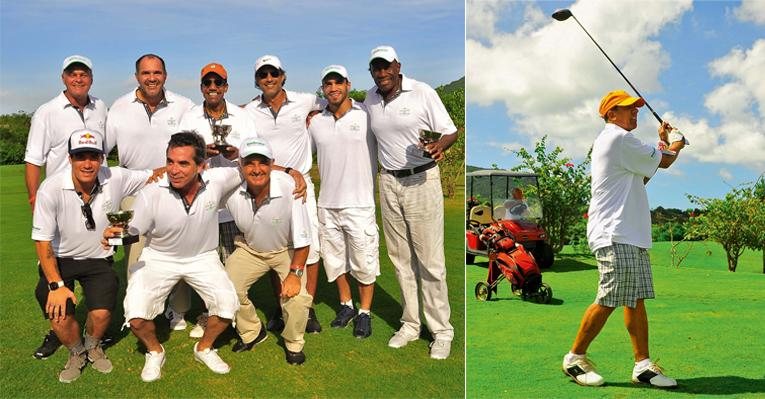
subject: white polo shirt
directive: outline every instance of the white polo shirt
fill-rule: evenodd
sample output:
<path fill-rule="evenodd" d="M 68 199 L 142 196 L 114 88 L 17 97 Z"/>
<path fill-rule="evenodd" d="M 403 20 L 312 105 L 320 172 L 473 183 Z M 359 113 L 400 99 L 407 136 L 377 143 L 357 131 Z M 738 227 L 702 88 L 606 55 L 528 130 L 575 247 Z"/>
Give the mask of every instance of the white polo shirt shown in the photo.
<path fill-rule="evenodd" d="M 336 121 L 332 112 L 326 108 L 311 119 L 309 131 L 313 145 L 316 150 L 321 183 L 317 206 L 327 208 L 374 207 L 374 178 L 377 172 L 376 145 L 375 139 L 369 127 L 368 116 L 362 104 L 352 101 L 352 107 Z"/>
<path fill-rule="evenodd" d="M 106 127 L 105 139 L 107 154 L 117 145 L 120 166 L 130 169 L 153 169 L 164 166 L 166 162 L 166 148 L 171 135 L 180 131 L 179 127 L 182 115 L 194 105 L 192 101 L 187 98 L 165 89 L 165 98 L 158 106 L 154 113 L 150 115 L 144 105 L 136 96 L 136 89 L 117 99 L 109 110 Z"/>
<path fill-rule="evenodd" d="M 104 133 L 107 116 L 107 107 L 103 101 L 93 96 L 89 96 L 89 102 L 84 108 L 82 114 L 72 105 L 63 92 L 37 109 L 32 117 L 27 142 L 24 161 L 39 166 L 45 165 L 45 174 L 49 176 L 68 167 L 68 140 L 73 131 L 80 129 L 92 129 Z"/>
<path fill-rule="evenodd" d="M 295 185 L 293 179 L 281 171 L 272 171 L 270 175 L 270 182 L 269 197 L 258 209 L 254 210 L 253 197 L 247 192 L 247 183 L 243 182 L 237 190 L 233 192 L 226 202 L 226 206 L 232 214 L 239 230 L 243 232 L 248 246 L 257 251 L 262 252 L 278 251 L 287 248 L 301 248 L 311 245 L 310 221 L 306 206 L 299 200 L 293 198 L 292 193 Z"/>
<path fill-rule="evenodd" d="M 307 176 L 312 164 L 311 144 L 306 126 L 306 118 L 311 111 L 321 109 L 325 103 L 315 95 L 307 93 L 301 93 L 285 90 L 287 98 L 277 114 L 273 115 L 268 104 L 262 101 L 262 95 L 258 96 L 244 108 L 250 112 L 254 119 L 256 128 L 260 137 L 268 141 L 274 154 L 275 164 L 297 170 Z"/>
<path fill-rule="evenodd" d="M 242 182 L 238 168 L 221 167 L 205 170 L 201 176 L 204 186 L 199 190 L 187 213 L 183 198 L 171 187 L 167 177 L 156 184 L 148 186 L 139 192 L 134 203 L 134 221 L 129 225 L 147 238 L 146 246 L 167 256 L 186 258 L 214 250 L 218 247 L 218 222 L 217 211 L 225 197 Z"/>
<path fill-rule="evenodd" d="M 255 124 L 250 113 L 237 105 L 226 100 L 226 113 L 222 119 L 216 122 L 218 125 L 230 125 L 232 128 L 226 139 L 228 143 L 237 148 L 245 137 L 259 137 L 255 129 Z M 195 105 L 182 116 L 179 130 L 193 130 L 200 134 L 204 139 L 206 144 L 212 144 L 214 141 L 210 121 L 205 114 L 204 105 Z M 208 160 L 211 167 L 219 167 L 223 166 L 234 167 L 239 165 L 227 159 L 220 154 Z M 219 223 L 234 221 L 232 215 L 225 209 L 219 209 Z"/>
<path fill-rule="evenodd" d="M 33 225 L 31 238 L 36 241 L 51 241 L 55 256 L 79 259 L 94 258 L 103 258 L 113 255 L 113 249 L 104 250 L 100 243 L 105 228 L 110 225 L 105 213 L 119 210 L 120 202 L 124 197 L 132 195 L 142 187 L 151 175 L 151 170 L 133 171 L 117 167 L 108 168 L 101 166 L 97 178 L 100 184 L 100 191 L 92 197 L 90 205 L 96 228 L 92 231 L 87 230 L 85 223 L 86 219 L 81 208 L 84 204 L 75 190 L 71 166 L 46 178 L 39 188 L 33 214 Z"/>
<path fill-rule="evenodd" d="M 657 148 L 644 144 L 631 133 L 614 124 L 608 123 L 593 143 L 591 169 L 592 177 L 591 190 L 592 196 L 588 212 L 587 234 L 590 247 L 592 251 L 617 243 L 629 244 L 646 249 L 651 247 L 651 222 L 650 211 L 643 177 L 651 177 L 656 171 L 663 155 Z"/>
<path fill-rule="evenodd" d="M 386 104 L 375 85 L 368 91 L 364 103 L 370 116 L 370 126 L 377 140 L 379 162 L 384 169 L 391 170 L 409 169 L 429 163 L 433 159 L 422 156 L 423 151 L 419 146 L 419 134 L 422 129 L 447 135 L 456 133 L 456 128 L 436 91 L 426 84 L 406 77 L 402 75 L 401 90 L 399 95 Z"/>

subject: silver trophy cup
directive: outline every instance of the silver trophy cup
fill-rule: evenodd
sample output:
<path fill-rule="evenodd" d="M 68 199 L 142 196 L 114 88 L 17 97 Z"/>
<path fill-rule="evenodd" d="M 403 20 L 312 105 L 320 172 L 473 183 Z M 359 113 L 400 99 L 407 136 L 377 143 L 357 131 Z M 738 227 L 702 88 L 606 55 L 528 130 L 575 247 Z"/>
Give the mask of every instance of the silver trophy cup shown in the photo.
<path fill-rule="evenodd" d="M 218 151 L 223 152 L 231 145 L 226 141 L 226 138 L 232 130 L 232 125 L 216 125 L 212 127 L 213 143 Z"/>
<path fill-rule="evenodd" d="M 440 133 L 429 131 L 424 130 L 420 130 L 419 137 L 420 146 L 423 150 L 423 156 L 427 158 L 431 158 L 431 154 L 426 150 L 426 146 L 436 142 L 440 139 L 441 135 Z"/>
<path fill-rule="evenodd" d="M 113 227 L 122 227 L 122 232 L 113 237 L 108 239 L 108 243 L 113 246 L 124 245 L 129 245 L 138 241 L 139 237 L 136 235 L 132 235 L 128 233 L 129 228 L 128 224 L 133 217 L 133 210 L 122 210 L 124 211 L 110 212 L 106 214 L 108 220 Z"/>

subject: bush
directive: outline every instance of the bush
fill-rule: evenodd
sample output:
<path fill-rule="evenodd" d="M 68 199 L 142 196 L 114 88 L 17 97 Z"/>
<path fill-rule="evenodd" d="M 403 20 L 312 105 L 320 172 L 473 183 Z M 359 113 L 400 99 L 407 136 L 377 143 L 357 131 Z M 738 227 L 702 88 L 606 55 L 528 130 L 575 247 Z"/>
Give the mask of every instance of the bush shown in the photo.
<path fill-rule="evenodd" d="M 14 114 L 6 115 L 0 115 L 0 164 L 4 165 L 9 164 L 20 164 L 24 162 L 24 157 L 27 137 L 31 122 L 31 115 L 22 111 Z"/>

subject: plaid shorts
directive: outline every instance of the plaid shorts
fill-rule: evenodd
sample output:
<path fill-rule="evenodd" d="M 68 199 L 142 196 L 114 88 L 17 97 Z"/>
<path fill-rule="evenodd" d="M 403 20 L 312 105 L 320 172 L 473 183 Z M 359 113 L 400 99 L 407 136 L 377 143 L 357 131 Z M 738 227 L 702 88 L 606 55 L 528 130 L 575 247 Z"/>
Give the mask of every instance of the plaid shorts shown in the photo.
<path fill-rule="evenodd" d="M 226 259 L 232 254 L 235 249 L 235 245 L 234 244 L 236 236 L 242 235 L 234 221 L 224 222 L 219 224 L 219 241 L 218 252 L 221 262 L 225 264 Z"/>
<path fill-rule="evenodd" d="M 646 249 L 627 244 L 613 243 L 612 246 L 597 249 L 594 254 L 598 264 L 599 276 L 599 282 L 598 291 L 595 303 L 608 307 L 626 306 L 634 308 L 638 299 L 647 299 L 654 298 L 652 275 L 648 254 Z"/>

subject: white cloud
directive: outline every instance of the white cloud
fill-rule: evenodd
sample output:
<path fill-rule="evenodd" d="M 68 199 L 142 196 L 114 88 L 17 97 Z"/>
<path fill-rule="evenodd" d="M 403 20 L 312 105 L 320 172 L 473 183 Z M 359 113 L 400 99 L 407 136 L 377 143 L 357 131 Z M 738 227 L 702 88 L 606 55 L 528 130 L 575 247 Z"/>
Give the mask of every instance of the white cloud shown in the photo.
<path fill-rule="evenodd" d="M 723 168 L 719 170 L 719 176 L 725 181 L 732 181 L 734 177 L 731 172 L 727 169 L 725 168 Z"/>
<path fill-rule="evenodd" d="M 476 38 L 489 38 L 493 36 L 495 32 L 495 26 L 498 18 L 502 10 L 510 7 L 510 0 L 468 0 L 466 4 L 466 14 L 468 30 L 466 35 Z"/>
<path fill-rule="evenodd" d="M 710 75 L 728 80 L 705 96 L 705 106 L 710 112 L 720 116 L 720 125 L 711 127 L 705 119 L 694 122 L 686 118 L 677 118 L 676 126 L 683 126 L 692 142 L 692 151 L 685 151 L 688 155 L 705 162 L 718 162 L 747 165 L 760 169 L 765 168 L 765 73 L 765 38 L 755 42 L 750 49 L 733 48 L 728 54 L 709 63 Z"/>
<path fill-rule="evenodd" d="M 603 127 L 595 111 L 606 88 L 623 88 L 625 83 L 573 19 L 559 22 L 542 13 L 535 3 L 525 4 L 523 23 L 513 32 L 500 32 L 494 27 L 482 27 L 477 31 L 485 33 L 494 32 L 491 37 L 469 36 L 466 43 L 467 87 L 467 102 L 479 105 L 488 105 L 498 101 L 504 103 L 509 117 L 515 122 L 520 133 L 534 141 L 544 135 L 549 135 L 549 144 L 561 146 L 576 157 L 585 155 L 591 144 L 592 137 Z M 659 73 L 668 67 L 670 60 L 654 37 L 667 25 L 678 21 L 682 14 L 691 8 L 690 0 L 673 2 L 578 2 L 569 8 L 635 85 L 644 92 L 660 91 Z M 630 24 L 622 24 L 618 33 L 613 28 L 613 21 L 620 20 L 625 13 L 631 16 Z M 474 32 L 474 19 L 469 18 L 468 32 Z M 483 24 L 496 23 L 491 17 L 482 17 Z"/>
<path fill-rule="evenodd" d="M 754 24 L 765 25 L 765 8 L 762 0 L 742 0 L 740 7 L 736 8 L 734 11 L 735 16 L 742 21 L 756 23 Z"/>
<path fill-rule="evenodd" d="M 549 136 L 548 145 L 559 145 L 576 158 L 584 156 L 602 125 L 596 112 L 601 97 L 608 88 L 622 88 L 627 85 L 573 20 L 558 22 L 550 18 L 524 17 L 524 22 L 513 32 L 502 32 L 494 28 L 483 30 L 494 32 L 493 36 L 478 40 L 468 37 L 466 44 L 467 58 L 467 102 L 484 107 L 497 102 L 503 103 L 519 137 L 514 140 L 534 142 L 544 135 Z M 762 170 L 765 164 L 765 39 L 759 39 L 748 49 L 736 48 L 708 64 L 709 75 L 722 83 L 706 94 L 704 105 L 720 122 L 711 122 L 707 119 L 673 112 L 670 104 L 652 103 L 656 109 L 671 110 L 661 114 L 663 118 L 682 128 L 692 145 L 682 153 L 683 158 L 712 163 L 738 164 Z M 606 51 L 623 72 L 645 95 L 661 91 L 660 75 L 670 64 L 669 56 L 656 37 L 664 29 L 670 29 L 692 6 L 690 2 L 644 2 L 636 3 L 579 1 L 570 8 L 573 13 Z M 630 14 L 630 22 L 618 33 L 614 33 L 611 23 L 624 14 Z M 652 125 L 650 111 L 644 108 L 640 115 L 639 126 Z M 656 139 L 652 129 L 638 129 L 637 134 L 649 142 Z M 537 15 L 539 10 L 534 3 L 525 6 L 526 15 Z M 748 10 L 753 5 L 745 1 L 740 8 Z"/>

